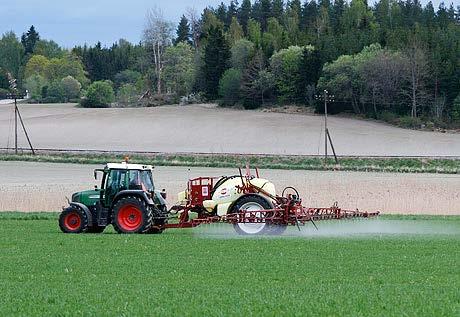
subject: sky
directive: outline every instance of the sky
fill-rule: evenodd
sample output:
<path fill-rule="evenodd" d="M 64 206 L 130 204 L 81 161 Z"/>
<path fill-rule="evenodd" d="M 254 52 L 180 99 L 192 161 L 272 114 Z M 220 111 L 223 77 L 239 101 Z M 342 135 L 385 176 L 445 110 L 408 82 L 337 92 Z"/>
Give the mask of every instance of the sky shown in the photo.
<path fill-rule="evenodd" d="M 99 41 L 104 45 L 108 46 L 122 38 L 135 43 L 140 41 L 147 11 L 156 6 L 162 9 L 165 18 L 176 24 L 187 7 L 195 8 L 199 13 L 207 6 L 217 6 L 222 0 L 196 0 L 192 1 L 180 0 L 82 0 L 75 1 L 63 0 L 0 0 L 0 34 L 13 30 L 19 36 L 33 24 L 43 39 L 52 39 L 62 46 L 68 48 L 78 45 L 88 44 L 93 45 Z M 460 4 L 460 0 L 445 0 L 446 3 Z M 442 0 L 431 0 L 436 8 Z M 429 0 L 421 0 L 425 4 Z M 225 4 L 230 0 L 223 0 Z"/>

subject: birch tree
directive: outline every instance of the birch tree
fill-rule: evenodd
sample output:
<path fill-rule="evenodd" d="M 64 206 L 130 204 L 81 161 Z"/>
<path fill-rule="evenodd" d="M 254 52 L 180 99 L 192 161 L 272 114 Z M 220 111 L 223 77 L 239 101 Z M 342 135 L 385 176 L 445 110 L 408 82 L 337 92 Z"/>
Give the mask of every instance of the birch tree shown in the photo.
<path fill-rule="evenodd" d="M 200 34 L 201 30 L 200 29 L 199 17 L 197 12 L 195 8 L 188 7 L 186 10 L 186 14 L 185 15 L 189 22 L 191 37 L 192 37 L 193 47 L 196 48 L 199 46 L 199 42 Z"/>
<path fill-rule="evenodd" d="M 422 48 L 415 42 L 406 50 L 407 67 L 406 65 L 406 79 L 409 85 L 409 89 L 406 90 L 406 95 L 410 98 L 411 104 L 411 116 L 415 118 L 419 112 L 419 108 L 427 101 L 427 97 L 425 89 L 426 87 L 426 80 L 428 76 L 428 62 L 425 54 Z"/>
<path fill-rule="evenodd" d="M 148 12 L 146 16 L 146 23 L 143 34 L 144 43 L 149 51 L 151 52 L 154 65 L 156 78 L 157 94 L 162 94 L 162 73 L 164 65 L 164 52 L 166 47 L 172 44 L 172 36 L 174 28 L 173 24 L 170 22 L 165 20 L 163 13 L 157 6 Z"/>

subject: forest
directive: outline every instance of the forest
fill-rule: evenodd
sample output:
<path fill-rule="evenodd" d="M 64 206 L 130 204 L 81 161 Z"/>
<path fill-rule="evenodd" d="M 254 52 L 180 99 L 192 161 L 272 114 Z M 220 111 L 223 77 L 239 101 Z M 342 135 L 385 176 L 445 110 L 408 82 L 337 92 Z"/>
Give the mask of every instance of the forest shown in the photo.
<path fill-rule="evenodd" d="M 186 9 L 177 25 L 168 21 L 158 6 L 145 13 L 145 28 L 139 31 L 142 39 L 138 44 L 121 39 L 109 47 L 87 44 L 64 49 L 51 39 L 41 39 L 38 28 L 32 26 L 19 37 L 12 31 L 5 32 L 0 39 L 0 97 L 12 92 L 9 80 L 16 78 L 20 90 L 28 89 L 31 103 L 76 102 L 85 107 L 132 106 L 149 106 L 174 103 L 215 102 L 222 106 L 252 109 L 268 106 L 299 105 L 322 111 L 322 104 L 317 97 L 326 91 L 334 96 L 329 109 L 334 113 L 347 112 L 360 116 L 374 118 L 407 127 L 448 127 L 460 125 L 460 6 L 441 3 L 436 9 L 430 1 L 424 6 L 417 0 L 380 0 L 369 6 L 366 0 L 322 0 L 316 1 L 284 0 L 234 0 L 215 7 L 208 7 L 201 12 L 191 9 Z"/>

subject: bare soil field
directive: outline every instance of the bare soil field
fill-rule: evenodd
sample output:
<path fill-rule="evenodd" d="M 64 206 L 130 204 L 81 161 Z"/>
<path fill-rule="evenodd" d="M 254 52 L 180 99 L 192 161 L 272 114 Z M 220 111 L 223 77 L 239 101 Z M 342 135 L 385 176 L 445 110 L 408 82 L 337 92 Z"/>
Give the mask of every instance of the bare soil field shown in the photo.
<path fill-rule="evenodd" d="M 265 170 L 261 171 L 263 177 L 273 181 L 280 192 L 285 186 L 294 186 L 299 190 L 305 205 L 313 207 L 330 206 L 337 200 L 342 208 L 373 211 L 378 210 L 386 214 L 427 214 L 460 215 L 460 175 L 422 174 L 367 173 L 355 172 L 333 172 Z M 101 166 L 66 164 L 15 162 L 0 162 L 0 211 L 60 211 L 62 206 L 66 205 L 66 200 L 73 192 L 92 188 L 96 183 L 93 178 L 92 170 Z M 196 168 L 177 167 L 156 167 L 154 173 L 156 187 L 167 189 L 169 204 L 173 204 L 178 192 L 185 189 L 186 181 L 189 177 L 232 175 L 237 173 L 232 169 Z"/>
<path fill-rule="evenodd" d="M 299 154 L 312 155 L 322 153 L 324 148 L 323 117 L 306 114 L 293 114 L 235 110 L 219 108 L 213 105 L 171 106 L 148 108 L 83 109 L 71 104 L 37 105 L 20 105 L 21 112 L 35 148 L 114 150 L 125 151 L 129 150 L 167 152 L 241 153 L 248 154 Z M 455 134 L 408 130 L 370 121 L 330 116 L 329 127 L 338 155 L 421 156 L 460 156 L 460 134 Z M 13 126 L 13 105 L 0 105 L 0 147 L 12 146 L 14 141 Z M 25 137 L 20 133 L 20 145 L 26 147 Z"/>

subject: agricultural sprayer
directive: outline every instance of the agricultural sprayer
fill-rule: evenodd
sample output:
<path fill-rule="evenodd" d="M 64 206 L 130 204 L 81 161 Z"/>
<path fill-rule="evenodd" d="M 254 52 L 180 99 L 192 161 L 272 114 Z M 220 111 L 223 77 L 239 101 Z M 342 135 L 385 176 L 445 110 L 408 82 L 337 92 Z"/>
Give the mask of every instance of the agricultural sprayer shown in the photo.
<path fill-rule="evenodd" d="M 74 193 L 68 207 L 64 208 L 59 218 L 59 226 L 64 233 L 100 233 L 111 223 L 118 233 L 160 233 L 169 228 L 189 228 L 212 223 L 228 223 L 233 225 L 237 233 L 249 235 L 275 235 L 283 233 L 288 225 L 300 226 L 310 222 L 316 227 L 315 221 L 326 220 L 378 216 L 380 212 L 364 212 L 356 210 L 345 210 L 338 207 L 337 203 L 328 208 L 312 208 L 304 207 L 298 192 L 294 187 L 286 187 L 278 196 L 274 184 L 260 177 L 257 168 L 252 176 L 248 167 L 244 175 L 239 168 L 239 174 L 231 176 L 211 177 L 198 177 L 188 181 L 186 190 L 178 194 L 178 203 L 168 209 L 166 205 L 166 191 L 155 190 L 152 174 L 153 166 L 124 163 L 109 163 L 102 169 L 94 170 L 95 179 L 98 173 L 102 173 L 102 180 L 100 188 Z"/>

